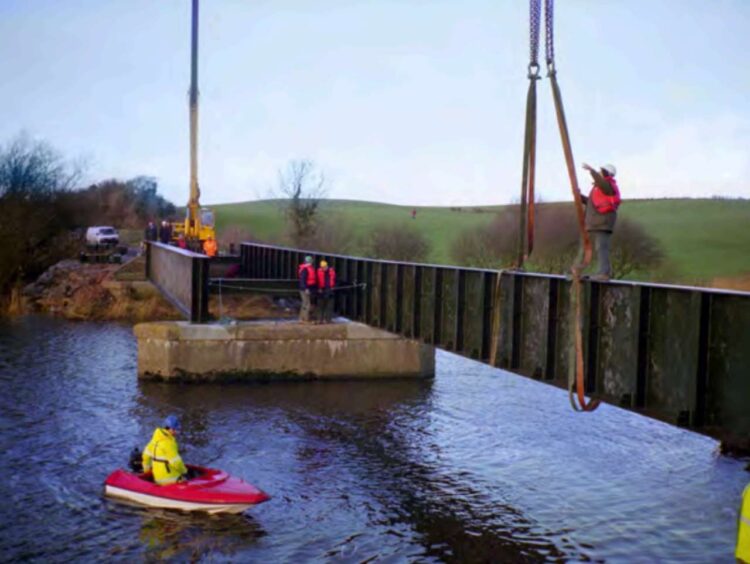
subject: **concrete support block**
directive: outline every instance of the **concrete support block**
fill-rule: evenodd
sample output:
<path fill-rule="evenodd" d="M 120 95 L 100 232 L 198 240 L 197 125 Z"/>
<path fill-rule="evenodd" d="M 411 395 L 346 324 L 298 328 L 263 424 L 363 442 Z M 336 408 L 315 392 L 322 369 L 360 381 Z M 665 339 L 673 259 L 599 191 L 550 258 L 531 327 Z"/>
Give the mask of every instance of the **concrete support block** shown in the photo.
<path fill-rule="evenodd" d="M 199 325 L 182 322 L 156 322 L 136 325 L 134 331 L 138 344 L 138 373 L 141 378 L 218 381 L 252 379 L 324 379 L 408 377 L 427 378 L 434 376 L 435 366 L 434 347 L 358 323 L 336 323 L 325 325 L 304 325 L 294 322 L 251 322 L 232 325 Z"/>

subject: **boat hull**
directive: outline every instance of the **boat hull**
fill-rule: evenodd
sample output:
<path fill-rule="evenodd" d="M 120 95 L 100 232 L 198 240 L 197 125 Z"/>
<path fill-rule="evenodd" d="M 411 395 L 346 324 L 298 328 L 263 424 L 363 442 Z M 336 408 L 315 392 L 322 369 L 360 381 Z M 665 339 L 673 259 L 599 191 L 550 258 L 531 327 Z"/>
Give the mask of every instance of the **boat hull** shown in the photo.
<path fill-rule="evenodd" d="M 217 503 L 213 504 L 206 503 L 185 501 L 174 499 L 162 498 L 128 490 L 112 486 L 105 485 L 105 494 L 111 497 L 126 500 L 140 505 L 157 508 L 204 512 L 212 514 L 221 513 L 241 513 L 256 504 L 221 504 Z"/>
<path fill-rule="evenodd" d="M 161 486 L 154 483 L 148 474 L 137 474 L 121 469 L 115 471 L 105 480 L 105 495 L 149 507 L 213 513 L 240 513 L 258 504 L 268 500 L 269 496 L 261 490 L 239 478 L 233 477 L 219 470 L 194 466 L 188 466 L 197 477 L 187 481 Z"/>

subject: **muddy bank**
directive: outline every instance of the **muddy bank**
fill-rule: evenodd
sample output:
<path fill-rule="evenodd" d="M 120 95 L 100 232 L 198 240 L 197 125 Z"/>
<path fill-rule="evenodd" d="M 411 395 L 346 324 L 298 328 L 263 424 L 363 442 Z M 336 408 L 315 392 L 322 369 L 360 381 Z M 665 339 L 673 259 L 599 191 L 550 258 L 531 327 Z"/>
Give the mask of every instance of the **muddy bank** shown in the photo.
<path fill-rule="evenodd" d="M 24 313 L 42 312 L 74 320 L 104 320 L 143 321 L 165 319 L 180 319 L 179 312 L 148 283 L 144 281 L 118 281 L 113 277 L 121 265 L 99 264 L 83 264 L 76 260 L 64 260 L 52 266 L 33 283 L 26 286 L 22 291 Z"/>
<path fill-rule="evenodd" d="M 98 264 L 81 263 L 76 260 L 64 260 L 51 267 L 34 282 L 16 291 L 12 299 L 7 300 L 6 313 L 17 315 L 28 313 L 45 313 L 73 320 L 113 320 L 133 322 L 178 320 L 183 318 L 178 310 L 160 294 L 158 290 L 141 275 L 137 258 L 124 265 Z M 240 296 L 223 296 L 220 303 L 217 296 L 212 296 L 209 308 L 215 318 L 255 319 L 259 318 L 296 316 L 296 310 L 276 304 L 268 295 L 244 295 Z"/>

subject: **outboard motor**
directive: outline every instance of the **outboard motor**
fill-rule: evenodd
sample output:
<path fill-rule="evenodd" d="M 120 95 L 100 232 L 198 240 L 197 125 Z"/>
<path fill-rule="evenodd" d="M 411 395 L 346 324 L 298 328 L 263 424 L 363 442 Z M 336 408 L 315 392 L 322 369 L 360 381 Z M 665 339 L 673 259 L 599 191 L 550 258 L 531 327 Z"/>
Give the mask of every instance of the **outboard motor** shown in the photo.
<path fill-rule="evenodd" d="M 142 455 L 140 447 L 135 447 L 131 452 L 129 462 L 129 467 L 132 472 L 139 474 L 143 473 L 142 459 Z"/>

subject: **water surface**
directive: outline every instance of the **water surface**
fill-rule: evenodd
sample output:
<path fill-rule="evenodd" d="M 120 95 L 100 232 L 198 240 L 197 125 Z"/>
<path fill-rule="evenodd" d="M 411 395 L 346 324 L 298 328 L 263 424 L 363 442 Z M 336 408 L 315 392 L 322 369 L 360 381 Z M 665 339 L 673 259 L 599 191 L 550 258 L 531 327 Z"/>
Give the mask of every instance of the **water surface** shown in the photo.
<path fill-rule="evenodd" d="M 739 495 L 749 477 L 743 462 L 718 455 L 715 441 L 607 405 L 588 415 L 572 412 L 565 392 L 445 353 L 438 353 L 436 378 L 432 381 L 320 382 L 243 385 L 180 385 L 139 382 L 136 377 L 136 346 L 130 326 L 106 323 L 73 323 L 41 317 L 0 322 L 0 473 L 0 544 L 3 560 L 62 561 L 133 561 L 163 558 L 181 560 L 299 562 L 497 561 L 732 562 Z M 182 453 L 187 461 L 218 467 L 256 484 L 274 498 L 241 516 L 209 516 L 139 508 L 102 497 L 103 481 L 110 471 L 125 464 L 132 446 L 143 446 L 160 420 L 171 412 L 183 418 Z"/>

